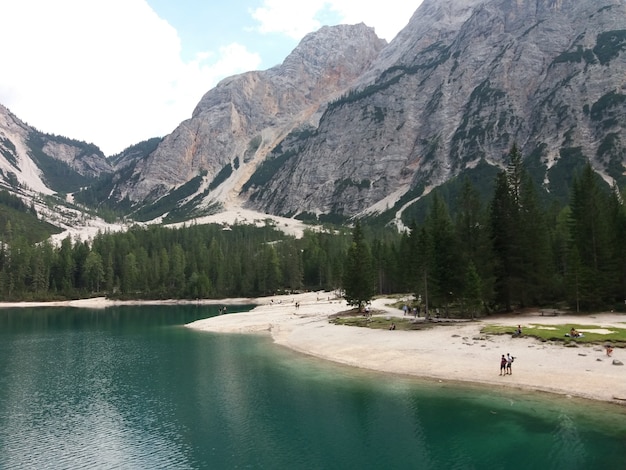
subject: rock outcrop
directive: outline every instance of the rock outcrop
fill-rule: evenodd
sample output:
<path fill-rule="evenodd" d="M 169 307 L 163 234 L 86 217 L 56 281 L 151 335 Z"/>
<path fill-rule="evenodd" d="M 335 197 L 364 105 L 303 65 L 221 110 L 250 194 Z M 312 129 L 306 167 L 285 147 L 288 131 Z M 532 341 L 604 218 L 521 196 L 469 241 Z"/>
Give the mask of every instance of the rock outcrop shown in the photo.
<path fill-rule="evenodd" d="M 559 185 L 557 179 L 569 177 L 576 164 L 589 159 L 607 181 L 623 181 L 626 159 L 624 147 L 626 132 L 626 1 L 617 0 L 454 0 L 448 2 L 425 0 L 404 30 L 384 50 L 354 88 L 342 98 L 330 103 L 314 132 L 305 139 L 288 138 L 273 155 L 282 164 L 257 184 L 249 184 L 247 194 L 252 207 L 266 212 L 292 215 L 305 212 L 353 215 L 373 207 L 384 210 L 413 188 L 435 186 L 482 162 L 503 168 L 504 157 L 514 142 L 530 161 L 536 175 L 548 191 Z"/>
<path fill-rule="evenodd" d="M 81 183 L 87 183 L 107 173 L 113 172 L 113 168 L 99 148 L 93 145 L 63 137 L 43 133 L 29 126 L 16 117 L 5 107 L 0 104 L 0 185 L 8 189 L 19 187 L 43 194 L 52 194 L 56 192 L 70 192 L 78 189 Z"/>
<path fill-rule="evenodd" d="M 225 195 L 253 172 L 258 162 L 294 128 L 316 126 L 320 115 L 319 108 L 344 92 L 357 80 L 373 61 L 386 43 L 378 38 L 372 29 L 361 25 L 325 27 L 315 33 L 307 35 L 282 64 L 268 70 L 251 72 L 225 79 L 203 97 L 190 118 L 167 136 L 150 156 L 137 164 L 130 180 L 116 188 L 117 198 L 126 198 L 135 203 L 154 200 L 176 187 L 202 174 L 206 187 L 227 167 L 230 177 L 227 185 L 222 185 L 221 193 Z"/>

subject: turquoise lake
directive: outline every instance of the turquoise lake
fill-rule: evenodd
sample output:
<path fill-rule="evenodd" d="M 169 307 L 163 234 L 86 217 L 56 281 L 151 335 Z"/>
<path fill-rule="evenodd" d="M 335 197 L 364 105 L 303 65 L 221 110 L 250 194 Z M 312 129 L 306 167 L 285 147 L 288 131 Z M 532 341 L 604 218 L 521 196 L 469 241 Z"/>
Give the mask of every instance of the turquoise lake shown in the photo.
<path fill-rule="evenodd" d="M 624 468 L 626 456 L 626 407 L 535 393 L 455 385 L 363 371 L 323 362 L 274 345 L 266 336 L 222 335 L 184 329 L 183 324 L 217 314 L 217 306 L 145 306 L 108 308 L 104 310 L 60 308 L 0 310 L 0 469 L 231 469 L 238 468 L 291 469 L 549 469 Z M 239 307 L 229 306 L 229 315 Z"/>

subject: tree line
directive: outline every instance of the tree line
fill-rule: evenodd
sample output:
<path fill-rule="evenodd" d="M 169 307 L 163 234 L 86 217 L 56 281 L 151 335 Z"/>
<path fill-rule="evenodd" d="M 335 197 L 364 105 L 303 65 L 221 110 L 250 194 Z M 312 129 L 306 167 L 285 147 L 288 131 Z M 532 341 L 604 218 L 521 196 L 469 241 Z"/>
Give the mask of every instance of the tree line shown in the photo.
<path fill-rule="evenodd" d="M 376 294 L 412 293 L 426 305 L 446 310 L 453 308 L 468 315 L 524 307 L 566 304 L 575 310 L 623 309 L 626 296 L 626 214 L 619 190 L 607 186 L 588 164 L 573 180 L 568 207 L 543 206 L 536 187 L 524 167 L 516 146 L 510 150 L 508 167 L 497 175 L 492 199 L 483 204 L 476 188 L 467 180 L 453 214 L 443 199 L 435 193 L 423 223 L 412 223 L 405 233 L 375 230 L 364 223 L 322 231 L 307 230 L 301 239 L 286 235 L 269 223 L 264 227 L 247 226 L 193 225 L 176 228 L 134 226 L 125 232 L 100 233 L 90 240 L 66 238 L 57 247 L 48 241 L 33 246 L 23 237 L 4 233 L 0 249 L 0 294 L 3 300 L 42 300 L 76 298 L 98 295 L 137 299 L 254 297 L 284 292 L 343 289 L 347 299 L 356 305 Z"/>

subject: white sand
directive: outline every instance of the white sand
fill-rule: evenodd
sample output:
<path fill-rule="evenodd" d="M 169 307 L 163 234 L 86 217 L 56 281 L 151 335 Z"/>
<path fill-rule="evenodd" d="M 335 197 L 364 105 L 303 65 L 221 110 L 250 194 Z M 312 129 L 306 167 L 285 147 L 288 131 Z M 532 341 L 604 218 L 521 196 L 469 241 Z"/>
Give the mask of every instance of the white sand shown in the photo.
<path fill-rule="evenodd" d="M 530 338 L 513 338 L 509 335 L 482 335 L 479 330 L 486 324 L 517 325 L 541 324 L 545 325 L 570 323 L 591 326 L 587 331 L 608 330 L 612 327 L 626 327 L 626 315 L 612 314 L 600 314 L 589 316 L 575 316 L 542 317 L 537 313 L 494 318 L 448 325 L 440 324 L 428 330 L 392 331 L 333 325 L 327 320 L 330 314 L 347 310 L 346 302 L 329 299 L 327 292 L 258 299 L 264 303 L 249 312 L 225 315 L 195 322 L 187 326 L 201 330 L 229 333 L 252 333 L 269 332 L 275 343 L 306 354 L 348 365 L 367 369 L 447 381 L 467 382 L 547 392 L 626 404 L 626 366 L 613 365 L 613 358 L 626 362 L 626 351 L 617 347 L 610 359 L 601 345 L 566 347 L 560 342 L 543 342 Z M 515 357 L 511 375 L 499 376 L 500 355 L 508 353 Z M 385 316 L 402 317 L 403 311 L 387 307 L 388 299 L 379 299 L 373 302 L 374 310 L 385 310 Z M 295 308 L 295 301 L 300 301 L 300 309 Z"/>

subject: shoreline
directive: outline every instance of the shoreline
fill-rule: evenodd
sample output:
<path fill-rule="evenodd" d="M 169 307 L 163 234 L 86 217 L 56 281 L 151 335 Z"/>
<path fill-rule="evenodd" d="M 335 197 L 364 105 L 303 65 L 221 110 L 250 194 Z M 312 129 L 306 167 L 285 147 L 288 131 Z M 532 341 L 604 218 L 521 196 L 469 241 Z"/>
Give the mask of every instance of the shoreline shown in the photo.
<path fill-rule="evenodd" d="M 405 331 L 390 331 L 329 324 L 329 316 L 349 309 L 344 300 L 331 298 L 327 292 L 311 293 L 265 297 L 210 300 L 195 300 L 115 301 L 103 297 L 70 301 L 0 303 L 0 308 L 51 307 L 103 308 L 126 305 L 257 305 L 252 310 L 199 320 L 184 326 L 197 330 L 218 333 L 253 334 L 268 334 L 276 344 L 313 357 L 367 370 L 433 380 L 542 392 L 617 404 L 626 405 L 626 366 L 612 365 L 613 358 L 626 364 L 626 349 L 616 347 L 610 359 L 600 345 L 583 345 L 570 348 L 555 342 L 543 342 L 529 337 L 513 338 L 509 335 L 486 335 L 479 332 L 484 325 L 525 326 L 532 324 L 548 325 L 575 323 L 609 331 L 611 327 L 626 328 L 626 314 L 604 313 L 582 316 L 565 315 L 545 317 L 535 312 L 449 324 L 437 324 L 428 329 Z M 372 308 L 386 317 L 404 318 L 401 310 L 386 306 L 393 300 L 382 298 L 373 301 Z M 500 356 L 508 353 L 515 357 L 512 375 L 498 376 Z"/>
<path fill-rule="evenodd" d="M 536 312 L 489 318 L 451 324 L 437 324 L 430 329 L 403 331 L 378 330 L 329 324 L 329 315 L 348 310 L 345 301 L 327 298 L 327 293 L 311 293 L 292 296 L 279 296 L 269 297 L 251 311 L 214 317 L 194 322 L 185 326 L 193 329 L 218 333 L 255 334 L 270 334 L 274 343 L 307 355 L 353 367 L 379 372 L 433 380 L 543 392 L 558 395 L 588 399 L 622 405 L 626 405 L 626 366 L 613 365 L 614 358 L 626 363 L 626 349 L 615 348 L 612 357 L 607 357 L 604 348 L 598 345 L 565 346 L 556 342 L 543 342 L 530 337 L 513 338 L 509 335 L 486 335 L 479 332 L 484 325 L 523 326 L 531 324 L 551 325 L 573 323 L 587 325 L 591 328 L 610 331 L 611 327 L 626 328 L 626 314 L 605 313 L 582 316 L 563 315 L 554 317 L 545 317 Z M 383 311 L 382 316 L 404 318 L 401 310 L 386 306 L 392 299 L 376 299 L 372 304 L 374 311 Z M 508 353 L 515 357 L 511 375 L 499 376 L 500 355 Z M 300 302 L 300 307 L 296 309 L 295 302 Z"/>
<path fill-rule="evenodd" d="M 147 300 L 114 300 L 104 297 L 96 297 L 90 298 L 73 300 L 49 301 L 0 302 L 0 309 L 13 308 L 59 307 L 87 308 L 94 309 L 103 309 L 114 306 L 145 305 L 257 305 L 261 303 L 263 299 L 255 298 L 204 299 L 191 300 L 181 299 Z"/>

